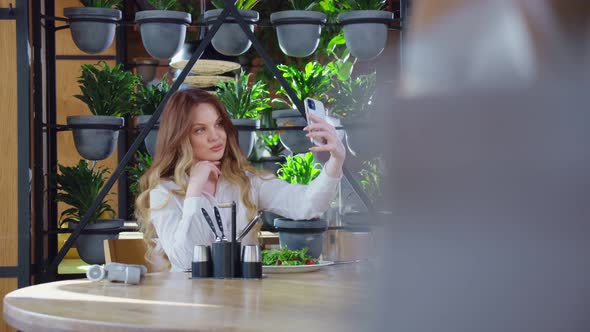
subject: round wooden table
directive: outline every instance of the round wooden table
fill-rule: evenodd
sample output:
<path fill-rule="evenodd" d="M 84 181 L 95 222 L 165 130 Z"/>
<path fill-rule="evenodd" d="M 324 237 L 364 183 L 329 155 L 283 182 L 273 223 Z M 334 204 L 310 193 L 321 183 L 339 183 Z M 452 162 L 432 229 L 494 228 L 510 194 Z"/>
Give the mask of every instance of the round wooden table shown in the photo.
<path fill-rule="evenodd" d="M 4 299 L 4 320 L 18 330 L 27 331 L 217 331 L 357 331 L 360 327 L 353 323 L 368 313 L 365 273 L 367 269 L 367 263 L 328 266 L 319 271 L 307 273 L 279 274 L 268 274 L 261 280 L 233 279 L 190 279 L 188 272 L 148 274 L 140 285 L 128 285 L 104 281 L 93 283 L 86 280 L 74 280 L 54 282 L 27 287 L 11 292 Z"/>

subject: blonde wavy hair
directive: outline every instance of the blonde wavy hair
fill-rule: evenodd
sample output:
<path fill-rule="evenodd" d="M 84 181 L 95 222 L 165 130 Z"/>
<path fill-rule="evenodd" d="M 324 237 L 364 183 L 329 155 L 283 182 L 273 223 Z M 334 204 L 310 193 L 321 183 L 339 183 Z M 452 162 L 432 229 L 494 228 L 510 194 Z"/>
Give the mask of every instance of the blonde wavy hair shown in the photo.
<path fill-rule="evenodd" d="M 231 184 L 239 187 L 241 204 L 246 207 L 249 220 L 257 213 L 257 207 L 250 196 L 251 185 L 246 171 L 267 180 L 269 172 L 263 172 L 254 168 L 240 149 L 238 141 L 238 133 L 223 105 L 218 98 L 206 91 L 198 89 L 188 89 L 175 92 L 169 99 L 161 116 L 155 154 L 152 165 L 139 180 L 140 193 L 136 199 L 135 206 L 135 215 L 143 233 L 147 248 L 145 257 L 148 262 L 153 263 L 155 244 L 153 239 L 157 236 L 150 219 L 150 210 L 160 207 L 150 207 L 150 191 L 155 188 L 162 179 L 173 180 L 180 189 L 173 192 L 173 194 L 184 196 L 188 185 L 187 181 L 190 170 L 194 162 L 192 146 L 189 139 L 191 127 L 190 115 L 192 110 L 199 105 L 204 103 L 212 105 L 216 108 L 221 119 L 221 123 L 227 135 L 226 149 L 219 165 L 224 178 Z M 164 255 L 163 257 L 167 263 L 167 269 L 171 266 L 168 258 Z"/>

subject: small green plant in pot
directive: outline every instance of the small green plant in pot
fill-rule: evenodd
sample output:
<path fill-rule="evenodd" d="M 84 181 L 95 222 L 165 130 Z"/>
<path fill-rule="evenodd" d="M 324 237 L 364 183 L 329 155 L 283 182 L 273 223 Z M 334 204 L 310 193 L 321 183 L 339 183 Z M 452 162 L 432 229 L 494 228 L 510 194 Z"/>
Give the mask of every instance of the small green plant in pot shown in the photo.
<path fill-rule="evenodd" d="M 85 160 L 80 160 L 76 166 L 68 166 L 58 165 L 59 173 L 52 176 L 51 181 L 53 188 L 57 189 L 56 201 L 61 202 L 69 206 L 60 216 L 60 226 L 67 223 L 69 228 L 73 230 L 81 220 L 97 197 L 105 182 L 105 177 L 110 171 L 106 168 L 102 168 L 94 165 L 91 168 Z M 104 257 L 103 240 L 116 238 L 117 234 L 81 234 L 76 241 L 76 246 L 81 258 L 88 264 L 104 264 Z M 102 201 L 86 226 L 84 230 L 97 230 L 118 229 L 123 226 L 123 219 L 102 219 L 106 215 L 116 214 L 107 201 Z"/>
<path fill-rule="evenodd" d="M 326 23 L 326 16 L 324 13 L 312 10 L 317 6 L 317 1 L 313 0 L 289 0 L 293 10 L 275 12 L 270 15 L 271 23 L 275 25 L 279 46 L 285 55 L 296 57 L 307 57 L 314 53 L 319 44 L 322 28 L 322 24 Z M 288 24 L 293 21 L 305 21 L 310 24 Z"/>
<path fill-rule="evenodd" d="M 388 24 L 393 20 L 394 16 L 392 12 L 382 10 L 385 4 L 386 0 L 347 0 L 350 7 L 351 11 L 342 13 L 338 16 L 338 20 L 342 25 L 347 47 L 352 55 L 360 60 L 367 61 L 375 58 L 385 49 L 387 38 Z M 366 22 L 358 22 L 358 20 L 366 20 Z"/>
<path fill-rule="evenodd" d="M 243 54 L 248 51 L 252 43 L 238 24 L 234 22 L 230 23 L 228 22 L 221 25 L 211 42 L 215 50 L 220 53 L 227 56 L 238 56 Z M 260 0 L 236 0 L 235 5 L 243 19 L 249 23 L 253 23 L 248 25 L 249 29 L 253 32 L 255 23 L 259 20 L 259 13 L 251 9 L 258 4 Z M 225 4 L 223 0 L 213 0 L 212 3 L 217 9 L 209 10 L 204 13 L 204 23 L 209 25 L 209 29 L 220 15 L 223 10 Z M 233 19 L 231 13 L 227 19 Z"/>
<path fill-rule="evenodd" d="M 310 256 L 317 258 L 321 255 L 322 251 L 324 233 L 327 229 L 328 224 L 326 220 L 322 219 L 300 220 L 293 220 L 284 218 L 277 216 L 268 216 L 274 220 L 274 225 L 279 233 L 279 238 L 281 247 L 286 247 L 292 250 L 300 250 L 307 247 Z M 308 151 L 305 155 L 287 156 L 286 160 L 281 166 L 277 173 L 278 178 L 292 184 L 308 185 L 313 180 L 320 174 L 321 165 L 315 161 L 312 153 Z"/>
<path fill-rule="evenodd" d="M 136 93 L 136 106 L 141 115 L 137 116 L 137 124 L 140 129 L 146 124 L 162 102 L 170 87 L 167 81 L 167 75 L 165 74 L 157 85 L 145 86 L 141 85 Z M 159 119 L 157 123 L 150 131 L 144 140 L 146 148 L 149 154 L 153 156 L 155 153 L 155 149 L 157 138 Z"/>
<path fill-rule="evenodd" d="M 333 62 L 325 66 L 318 62 L 308 62 L 303 69 L 299 69 L 296 65 L 278 65 L 277 67 L 301 101 L 308 97 L 320 100 L 326 103 L 329 99 L 327 93 L 332 85 L 332 79 L 336 72 Z M 294 101 L 287 95 L 285 90 L 282 87 L 277 94 L 288 99 L 289 103 L 279 99 L 272 100 L 275 102 L 281 102 L 290 106 L 290 108 L 273 111 L 273 117 L 279 127 L 284 127 L 303 126 L 307 125 L 307 121 L 298 110 L 294 108 Z M 304 153 L 311 147 L 311 142 L 303 131 L 291 130 L 279 131 L 281 141 L 293 154 Z"/>
<path fill-rule="evenodd" d="M 81 156 L 88 160 L 102 160 L 111 155 L 117 143 L 118 137 L 118 130 L 124 126 L 124 116 L 133 112 L 135 99 L 134 90 L 140 80 L 133 73 L 123 70 L 121 64 L 111 67 L 104 61 L 94 65 L 86 64 L 81 67 L 82 73 L 78 80 L 81 94 L 74 96 L 86 104 L 93 115 L 67 116 L 67 123 L 73 131 L 74 142 L 77 150 Z"/>
<path fill-rule="evenodd" d="M 256 136 L 254 130 L 259 127 L 260 123 L 259 116 L 260 112 L 270 107 L 269 105 L 270 101 L 266 88 L 266 84 L 262 81 L 258 81 L 251 85 L 249 84 L 250 74 L 246 74 L 242 71 L 236 81 L 220 82 L 217 86 L 217 95 L 226 108 L 231 118 L 234 125 L 238 126 L 240 147 L 246 156 L 249 156 L 254 146 Z"/>
<path fill-rule="evenodd" d="M 86 53 L 94 54 L 102 52 L 108 48 L 112 44 L 115 34 L 117 21 L 121 21 L 122 13 L 118 8 L 122 4 L 122 0 L 80 0 L 84 7 L 72 7 L 64 8 L 64 16 L 68 18 L 69 22 L 71 35 L 74 42 L 79 49 Z M 96 19 L 103 20 L 99 23 Z"/>
<path fill-rule="evenodd" d="M 138 150 L 135 155 L 135 159 L 132 165 L 131 165 L 126 168 L 128 176 L 129 192 L 129 202 L 130 202 L 128 211 L 129 215 L 133 215 L 134 211 L 134 203 L 136 198 L 140 192 L 139 180 L 147 170 L 152 165 L 153 161 L 153 157 L 148 153 Z"/>
<path fill-rule="evenodd" d="M 187 26 L 192 22 L 191 14 L 184 12 L 174 10 L 177 6 L 177 0 L 147 0 L 146 6 L 149 10 L 138 11 L 135 16 L 135 21 L 140 27 L 140 32 L 143 44 L 147 52 L 153 57 L 159 59 L 170 59 L 181 49 L 186 37 Z"/>

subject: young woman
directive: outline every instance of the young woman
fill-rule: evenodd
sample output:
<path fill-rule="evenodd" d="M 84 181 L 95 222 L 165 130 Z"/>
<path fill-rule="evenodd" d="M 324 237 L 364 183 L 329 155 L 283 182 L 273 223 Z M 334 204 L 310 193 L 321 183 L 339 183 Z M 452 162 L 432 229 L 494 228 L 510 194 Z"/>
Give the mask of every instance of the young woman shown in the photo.
<path fill-rule="evenodd" d="M 270 211 L 291 219 L 309 219 L 317 217 L 327 210 L 336 193 L 337 186 L 342 175 L 342 165 L 345 158 L 345 149 L 341 141 L 337 139 L 335 128 L 322 119 L 312 116 L 313 124 L 306 127 L 308 137 L 322 139 L 327 144 L 310 148 L 314 152 L 326 151 L 331 154 L 320 175 L 308 185 L 289 184 L 269 174 L 258 171 L 249 163 L 239 147 L 237 130 L 233 125 L 224 107 L 216 97 L 205 91 L 196 89 L 188 89 L 175 92 L 169 100 L 161 117 L 155 156 L 152 165 L 140 179 L 140 193 L 136 202 L 136 216 L 143 229 L 148 248 L 147 258 L 163 250 L 172 267 L 176 271 L 190 268 L 194 246 L 198 244 L 209 244 L 214 241 L 214 237 L 201 212 L 202 207 L 214 218 L 213 207 L 219 204 L 233 201 L 237 203 L 237 233 L 260 210 Z M 230 234 L 231 209 L 220 209 L 225 234 Z M 256 232 L 250 232 L 242 243 L 257 243 Z"/>

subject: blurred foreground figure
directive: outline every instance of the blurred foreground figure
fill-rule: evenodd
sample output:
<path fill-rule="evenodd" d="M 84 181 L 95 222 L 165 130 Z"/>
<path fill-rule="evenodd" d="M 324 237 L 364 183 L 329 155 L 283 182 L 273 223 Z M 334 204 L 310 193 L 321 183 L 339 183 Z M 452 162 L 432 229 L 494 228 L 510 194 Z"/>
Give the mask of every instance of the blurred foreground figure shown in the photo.
<path fill-rule="evenodd" d="M 402 97 L 394 100 L 375 117 L 375 122 L 388 126 L 382 129 L 388 173 L 387 191 L 393 213 L 375 233 L 380 237 L 380 252 L 370 306 L 377 311 L 366 321 L 374 331 L 429 332 L 517 332 L 590 331 L 590 109 L 590 18 L 589 1 L 415 1 L 412 19 L 415 25 L 405 61 Z"/>
<path fill-rule="evenodd" d="M 590 75 L 590 1 L 585 0 L 553 1 L 540 0 L 496 1 L 469 0 L 447 0 L 431 1 L 417 0 L 414 5 L 409 26 L 411 31 L 402 72 L 403 96 L 453 94 L 468 89 L 508 89 L 526 87 L 539 80 L 549 80 L 559 77 L 575 75 L 579 76 Z"/>

